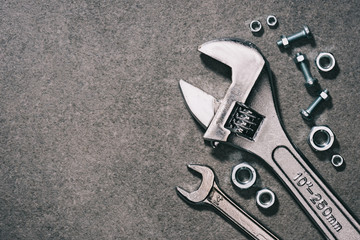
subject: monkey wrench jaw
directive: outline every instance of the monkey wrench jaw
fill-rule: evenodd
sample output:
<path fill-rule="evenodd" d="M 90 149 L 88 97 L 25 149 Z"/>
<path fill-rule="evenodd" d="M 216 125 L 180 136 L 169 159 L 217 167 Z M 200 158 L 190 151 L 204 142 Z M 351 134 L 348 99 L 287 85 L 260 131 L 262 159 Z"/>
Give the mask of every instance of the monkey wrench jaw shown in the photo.
<path fill-rule="evenodd" d="M 298 151 L 289 138 L 286 133 L 278 113 L 278 107 L 275 94 L 272 76 L 269 65 L 264 57 L 256 47 L 251 43 L 236 39 L 221 39 L 205 43 L 199 47 L 199 51 L 217 60 L 230 66 L 232 70 L 232 82 L 223 99 L 218 101 L 210 95 L 183 81 L 180 81 L 180 87 L 190 111 L 206 130 L 203 139 L 214 142 L 223 142 L 252 153 L 260 157 L 271 167 L 287 188 L 298 203 L 327 239 L 360 239 L 360 225 L 336 196 L 331 191 L 309 164 L 307 159 Z M 197 99 L 206 99 L 201 102 L 202 108 Z M 325 204 L 319 207 L 318 200 Z"/>
<path fill-rule="evenodd" d="M 200 89 L 190 84 L 183 80 L 179 80 L 179 84 L 186 102 L 190 112 L 203 128 L 207 129 L 218 108 L 220 102 L 212 96 L 206 93 Z"/>
<path fill-rule="evenodd" d="M 231 113 L 229 110 L 234 108 L 235 103 L 245 103 L 257 79 L 265 64 L 265 60 L 254 44 L 237 39 L 229 39 L 214 40 L 201 45 L 198 50 L 204 54 L 209 56 L 231 67 L 232 71 L 232 82 L 216 112 L 213 119 L 210 123 L 204 136 L 205 139 L 215 142 L 226 142 L 231 130 L 225 127 L 226 121 Z"/>

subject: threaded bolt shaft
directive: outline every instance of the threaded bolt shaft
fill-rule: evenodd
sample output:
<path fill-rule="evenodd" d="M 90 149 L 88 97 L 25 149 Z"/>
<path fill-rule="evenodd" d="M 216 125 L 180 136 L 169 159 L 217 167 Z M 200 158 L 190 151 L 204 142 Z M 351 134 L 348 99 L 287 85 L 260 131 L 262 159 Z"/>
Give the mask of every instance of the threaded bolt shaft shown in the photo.
<path fill-rule="evenodd" d="M 298 65 L 301 71 L 302 72 L 306 82 L 306 87 L 313 87 L 318 84 L 318 80 L 312 76 L 308 66 L 307 61 L 306 55 L 299 52 L 295 54 L 294 61 L 294 62 Z"/>
<path fill-rule="evenodd" d="M 280 47 L 288 48 L 290 45 L 290 43 L 303 38 L 308 38 L 308 39 L 312 38 L 312 34 L 308 26 L 304 25 L 303 28 L 303 30 L 299 32 L 289 36 L 281 36 L 281 38 L 278 42 L 277 40 L 277 45 Z"/>
<path fill-rule="evenodd" d="M 304 109 L 300 111 L 300 113 L 305 120 L 311 120 L 313 112 L 321 102 L 326 101 L 330 98 L 329 93 L 330 92 L 326 89 L 325 88 L 315 100 L 314 102 L 310 104 L 308 108 L 305 111 Z"/>

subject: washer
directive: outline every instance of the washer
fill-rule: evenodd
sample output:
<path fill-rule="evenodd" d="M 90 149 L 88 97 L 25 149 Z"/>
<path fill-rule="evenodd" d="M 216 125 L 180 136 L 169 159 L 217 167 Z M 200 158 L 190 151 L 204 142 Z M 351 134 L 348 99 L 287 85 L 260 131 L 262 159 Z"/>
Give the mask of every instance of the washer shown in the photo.
<path fill-rule="evenodd" d="M 244 190 L 249 188 L 253 186 L 256 181 L 257 176 L 256 171 L 252 166 L 245 162 L 237 165 L 233 167 L 232 172 L 231 179 L 234 185 L 240 189 Z"/>
<path fill-rule="evenodd" d="M 335 136 L 331 129 L 329 127 L 325 126 L 316 126 L 311 129 L 308 139 L 310 145 L 313 150 L 318 151 L 325 151 L 329 149 L 333 146 L 335 140 Z"/>
<path fill-rule="evenodd" d="M 320 71 L 325 72 L 329 72 L 334 69 L 334 68 L 336 64 L 335 58 L 334 58 L 333 54 L 326 52 L 322 52 L 316 57 L 315 62 L 316 65 L 319 70 Z"/>
<path fill-rule="evenodd" d="M 274 192 L 269 189 L 265 188 L 257 192 L 256 197 L 256 202 L 258 206 L 264 209 L 268 209 L 272 207 L 274 205 L 276 198 Z"/>

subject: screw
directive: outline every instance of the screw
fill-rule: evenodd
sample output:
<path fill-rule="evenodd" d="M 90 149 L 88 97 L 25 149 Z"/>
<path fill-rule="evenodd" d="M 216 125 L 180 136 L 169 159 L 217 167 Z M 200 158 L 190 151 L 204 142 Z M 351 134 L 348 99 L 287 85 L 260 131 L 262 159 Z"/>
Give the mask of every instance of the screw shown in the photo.
<path fill-rule="evenodd" d="M 314 110 L 321 102 L 326 101 L 330 98 L 329 93 L 330 92 L 326 89 L 322 91 L 317 99 L 311 104 L 310 105 L 306 110 L 302 109 L 300 112 L 300 113 L 303 118 L 303 119 L 308 120 L 308 121 L 312 119 L 312 113 Z"/>
<path fill-rule="evenodd" d="M 287 36 L 282 35 L 280 40 L 277 43 L 278 46 L 281 47 L 288 48 L 290 45 L 290 43 L 296 40 L 298 40 L 302 38 L 306 38 L 310 39 L 312 38 L 312 34 L 308 26 L 304 25 L 303 28 L 303 30 L 290 36 L 286 37 Z"/>
<path fill-rule="evenodd" d="M 307 60 L 306 55 L 301 53 L 302 52 L 297 52 L 294 58 L 294 62 L 298 65 L 304 76 L 306 82 L 305 85 L 308 89 L 309 88 L 313 87 L 318 84 L 318 80 L 311 75 L 307 62 Z"/>

